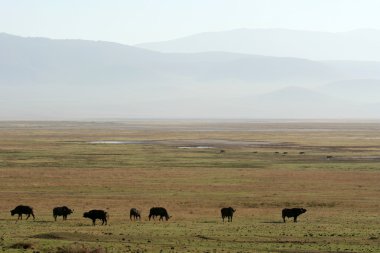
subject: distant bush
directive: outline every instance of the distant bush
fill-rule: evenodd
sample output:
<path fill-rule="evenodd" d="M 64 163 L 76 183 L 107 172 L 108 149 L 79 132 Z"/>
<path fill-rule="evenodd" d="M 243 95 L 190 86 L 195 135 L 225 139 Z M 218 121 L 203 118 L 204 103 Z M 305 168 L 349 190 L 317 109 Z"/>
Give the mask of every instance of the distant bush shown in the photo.
<path fill-rule="evenodd" d="M 23 243 L 17 243 L 13 244 L 8 248 L 17 249 L 33 249 L 33 245 L 31 243 L 27 243 L 21 242 Z"/>

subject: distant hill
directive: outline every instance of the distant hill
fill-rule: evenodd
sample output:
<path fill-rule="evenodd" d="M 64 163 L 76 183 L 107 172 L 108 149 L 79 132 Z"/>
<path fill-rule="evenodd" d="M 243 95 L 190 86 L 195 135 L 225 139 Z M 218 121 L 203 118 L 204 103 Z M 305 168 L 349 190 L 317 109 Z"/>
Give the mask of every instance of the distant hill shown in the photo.
<path fill-rule="evenodd" d="M 322 62 L 327 65 L 329 67 L 334 69 L 338 73 L 347 77 L 346 79 L 380 79 L 380 61 L 327 61 Z"/>
<path fill-rule="evenodd" d="M 43 38 L 26 38 L 14 36 L 6 34 L 0 34 L 0 62 L 1 66 L 0 71 L 0 84 L 7 84 L 23 85 L 38 84 L 63 84 L 67 85 L 74 84 L 79 84 L 83 85 L 90 84 L 91 86 L 110 83 L 117 84 L 123 84 L 127 81 L 140 80 L 154 80 L 156 73 L 148 68 L 144 68 L 144 62 L 151 61 L 159 57 L 160 53 L 157 53 L 124 45 L 114 43 L 95 41 L 71 40 L 54 40 Z"/>
<path fill-rule="evenodd" d="M 335 82 L 330 83 L 322 86 L 318 89 L 321 93 L 330 95 L 336 98 L 344 99 L 358 102 L 375 103 L 380 101 L 380 79 L 356 79 L 352 80 L 343 80 Z"/>
<path fill-rule="evenodd" d="M 335 70 L 325 64 L 308 60 L 293 58 L 281 58 L 219 52 L 190 54 L 165 54 L 114 43 L 77 40 L 55 40 L 40 38 L 23 38 L 0 33 L 0 84 L 28 85 L 33 84 L 48 84 L 81 85 L 79 86 L 89 85 L 93 87 L 99 85 L 120 85 L 132 87 L 136 84 L 146 84 L 151 87 L 160 84 L 168 85 L 173 83 L 177 86 L 182 83 L 201 82 L 229 82 L 233 81 L 255 83 L 290 83 L 299 82 L 314 83 L 338 78 Z"/>
<path fill-rule="evenodd" d="M 54 40 L 43 38 L 26 38 L 0 33 L 0 115 L 1 119 L 63 119 L 143 117 L 216 118 L 229 118 L 244 117 L 251 118 L 324 117 L 328 115 L 346 117 L 376 116 L 378 110 L 373 110 L 380 101 L 357 101 L 354 97 L 342 98 L 345 83 L 338 85 L 341 80 L 363 79 L 361 80 L 376 79 L 380 72 L 380 64 L 375 62 L 317 61 L 288 57 L 276 57 L 224 52 L 184 53 L 163 53 L 110 42 L 75 40 Z M 331 88 L 331 93 L 325 92 Z M 300 88 L 290 88 L 296 86 Z"/>
<path fill-rule="evenodd" d="M 141 105 L 140 110 L 148 114 L 150 113 L 164 115 L 167 117 L 176 117 L 180 118 L 184 116 L 191 118 L 205 118 L 209 117 L 218 118 L 245 118 L 268 119 L 349 119 L 357 118 L 359 119 L 376 118 L 380 118 L 380 103 L 359 103 L 344 99 L 341 99 L 308 89 L 297 87 L 287 87 L 276 91 L 255 95 L 250 95 L 233 98 L 223 99 L 215 97 L 202 97 L 182 99 L 156 100 Z M 173 105 L 178 105 L 179 110 L 173 110 Z M 161 106 L 154 107 L 157 103 Z"/>
<path fill-rule="evenodd" d="M 184 52 L 188 53 L 212 51 L 220 51 L 263 55 L 279 57 L 295 57 L 316 60 L 344 60 L 367 61 L 380 61 L 380 30 L 364 29 L 355 30 L 348 32 L 341 32 L 337 33 L 323 32 L 280 29 L 237 29 L 228 31 L 202 33 L 172 40 L 148 43 L 144 43 L 135 45 L 139 47 L 164 52 Z"/>
<path fill-rule="evenodd" d="M 282 118 L 284 114 L 288 118 L 324 118 L 326 119 L 331 118 L 349 118 L 355 115 L 355 117 L 364 117 L 375 116 L 372 112 L 366 112 L 365 106 L 361 104 L 355 104 L 348 100 L 340 99 L 304 88 L 296 87 L 288 87 L 274 92 L 261 95 L 252 98 L 252 108 L 256 108 L 256 112 L 260 117 L 264 117 L 266 115 L 271 115 L 272 118 Z"/>

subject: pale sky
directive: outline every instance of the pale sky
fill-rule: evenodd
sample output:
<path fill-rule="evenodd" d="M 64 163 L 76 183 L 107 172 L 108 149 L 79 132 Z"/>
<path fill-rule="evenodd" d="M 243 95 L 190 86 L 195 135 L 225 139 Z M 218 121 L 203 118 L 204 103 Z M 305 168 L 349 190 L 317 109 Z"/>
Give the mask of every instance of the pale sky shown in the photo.
<path fill-rule="evenodd" d="M 131 44 L 172 39 L 197 33 L 203 32 L 228 30 L 242 28 L 282 28 L 306 30 L 338 32 L 362 28 L 380 29 L 380 0 L 374 0 L 132 0 L 0 0 L 0 32 L 24 36 L 33 36 L 66 39 L 82 39 L 111 41 L 126 44 Z"/>

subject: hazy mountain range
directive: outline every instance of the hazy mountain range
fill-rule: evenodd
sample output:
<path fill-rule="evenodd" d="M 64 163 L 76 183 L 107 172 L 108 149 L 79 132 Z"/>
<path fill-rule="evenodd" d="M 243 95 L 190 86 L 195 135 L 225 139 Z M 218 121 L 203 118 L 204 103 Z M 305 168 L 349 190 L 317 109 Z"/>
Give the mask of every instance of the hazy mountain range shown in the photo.
<path fill-rule="evenodd" d="M 238 29 L 228 31 L 203 33 L 167 41 L 138 44 L 138 47 L 164 52 L 185 52 L 190 53 L 199 52 L 220 51 L 263 55 L 281 57 L 293 57 L 317 60 L 343 60 L 366 61 L 380 61 L 380 30 L 368 29 L 360 29 L 347 32 L 341 32 L 337 33 L 325 32 L 305 31 L 282 29 Z"/>
<path fill-rule="evenodd" d="M 278 57 L 264 50 L 258 54 L 247 52 L 235 52 L 245 49 L 220 38 L 222 44 L 235 48 L 235 50 L 224 49 L 217 46 L 205 52 L 187 53 L 165 53 L 110 42 L 75 40 L 54 40 L 43 38 L 26 38 L 0 33 L 0 118 L 5 119 L 74 119 L 142 117 L 153 118 L 344 118 L 376 118 L 380 116 L 380 62 L 351 60 L 343 61 L 340 57 L 332 58 L 320 57 L 328 60 L 320 61 L 291 57 Z M 166 45 L 174 52 L 178 50 L 175 42 L 187 43 L 191 46 L 192 37 L 213 35 L 211 33 L 198 35 L 165 43 L 139 45 L 156 49 L 152 45 Z M 299 53 L 307 47 L 299 45 L 300 51 L 295 51 L 293 56 L 300 57 Z M 250 34 L 252 30 L 238 30 L 239 34 L 246 32 Z M 252 43 L 251 50 L 256 50 L 256 44 Z M 270 30 L 271 33 L 288 31 Z M 192 46 L 200 48 L 200 43 Z M 373 31 L 375 37 L 379 34 Z M 380 49 L 373 54 L 380 53 Z M 186 52 L 193 51 L 189 48 Z"/>

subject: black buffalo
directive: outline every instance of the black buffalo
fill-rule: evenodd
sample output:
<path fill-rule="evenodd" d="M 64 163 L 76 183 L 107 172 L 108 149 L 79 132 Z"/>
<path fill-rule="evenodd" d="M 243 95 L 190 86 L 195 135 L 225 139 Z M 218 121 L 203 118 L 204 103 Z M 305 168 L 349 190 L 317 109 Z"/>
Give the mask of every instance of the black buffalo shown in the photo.
<path fill-rule="evenodd" d="M 141 215 L 139 210 L 135 208 L 131 208 L 130 211 L 130 219 L 131 221 L 133 217 L 134 220 L 141 220 Z"/>
<path fill-rule="evenodd" d="M 56 222 L 57 218 L 57 216 L 63 216 L 63 220 L 67 220 L 67 216 L 71 214 L 72 212 L 73 214 L 73 210 L 69 209 L 67 206 L 64 206 L 60 207 L 55 207 L 53 210 L 53 216 Z"/>
<path fill-rule="evenodd" d="M 232 222 L 233 214 L 236 210 L 231 207 L 227 207 L 229 208 L 222 208 L 221 210 L 221 214 L 223 222 L 224 222 L 225 217 L 229 218 L 228 219 L 228 222 Z"/>
<path fill-rule="evenodd" d="M 159 220 L 163 220 L 164 217 L 166 220 L 170 220 L 168 219 L 172 217 L 170 215 L 169 217 L 167 210 L 165 208 L 161 207 L 152 207 L 150 210 L 149 216 L 149 220 L 153 217 L 154 220 L 156 218 L 154 217 L 160 216 Z"/>
<path fill-rule="evenodd" d="M 34 221 L 35 217 L 33 212 L 33 208 L 29 206 L 19 205 L 14 209 L 10 211 L 12 216 L 14 216 L 16 213 L 18 216 L 18 220 L 21 219 L 22 221 L 22 214 L 23 214 L 27 215 L 26 219 L 27 219 L 32 215 Z"/>
<path fill-rule="evenodd" d="M 106 212 L 102 210 L 90 210 L 89 212 L 85 212 L 83 215 L 84 218 L 88 218 L 92 220 L 93 222 L 94 227 L 95 225 L 96 218 L 97 219 L 102 220 L 102 225 L 107 225 L 107 220 L 108 216 L 107 212 Z"/>
<path fill-rule="evenodd" d="M 282 216 L 284 223 L 285 221 L 285 217 L 291 218 L 289 217 L 294 217 L 294 222 L 297 222 L 297 217 L 302 214 L 306 212 L 307 210 L 303 208 L 294 208 L 288 209 L 286 208 L 282 210 Z"/>

